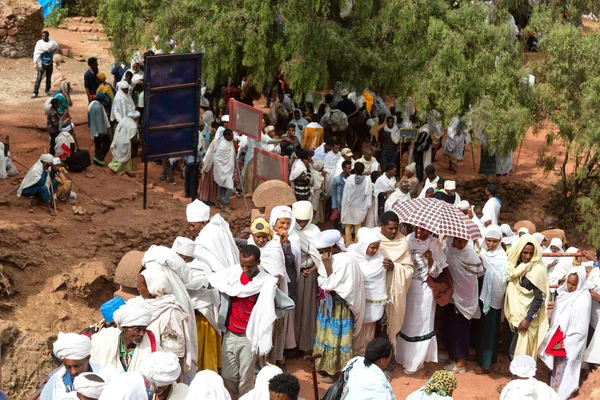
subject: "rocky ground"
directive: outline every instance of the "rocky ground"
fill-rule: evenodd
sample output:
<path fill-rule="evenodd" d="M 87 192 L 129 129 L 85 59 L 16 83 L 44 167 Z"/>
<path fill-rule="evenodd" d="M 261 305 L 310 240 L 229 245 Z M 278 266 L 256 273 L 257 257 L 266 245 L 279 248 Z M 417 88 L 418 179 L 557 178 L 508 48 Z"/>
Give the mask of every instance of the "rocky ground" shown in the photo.
<path fill-rule="evenodd" d="M 35 75 L 29 59 L 0 59 L 0 141 L 9 134 L 13 159 L 26 167 L 18 166 L 19 176 L 0 183 L 0 343 L 2 351 L 2 386 L 12 398 L 21 399 L 32 393 L 39 380 L 51 369 L 50 349 L 58 331 L 77 331 L 101 318 L 96 308 L 114 293 L 113 275 L 118 261 L 129 250 L 145 250 L 152 244 L 170 245 L 177 235 L 186 235 L 185 208 L 188 200 L 183 198 L 182 180 L 176 176 L 177 186 L 164 186 L 158 179 L 161 166 L 149 165 L 148 210 L 142 210 L 142 167 L 134 178 L 115 175 L 107 169 L 93 166 L 82 173 L 72 175 L 81 209 L 75 214 L 71 206 L 59 204 L 58 217 L 51 217 L 41 208 L 30 208 L 28 200 L 16 198 L 15 191 L 26 170 L 48 146 L 43 109 L 44 98 L 29 100 Z M 77 139 L 81 148 L 90 148 L 92 144 L 87 127 L 86 101 L 83 80 L 87 57 L 98 56 L 101 70 L 109 74 L 112 61 L 108 51 L 110 45 L 100 27 L 91 21 L 74 20 L 64 29 L 51 29 L 51 35 L 64 50 L 54 76 L 54 89 L 64 80 L 70 81 L 74 91 L 72 113 L 76 127 Z M 549 187 L 557 179 L 552 175 L 544 176 L 535 165 L 538 150 L 544 141 L 544 136 L 530 133 L 523 146 L 515 173 L 500 181 L 500 196 L 503 200 L 502 222 L 513 223 L 522 219 L 529 219 L 542 226 Z M 472 149 L 468 149 L 456 175 L 449 173 L 440 153 L 435 165 L 445 178 L 456 177 L 460 195 L 475 204 L 485 201 L 483 191 L 486 181 L 473 172 Z M 468 373 L 459 376 L 455 399 L 482 399 L 497 398 L 496 386 L 509 380 L 495 375 L 481 376 Z M 405 376 L 398 367 L 392 382 L 397 399 L 401 399 L 424 384 L 430 374 L 442 366 L 433 363 L 417 375 Z M 301 379 L 302 398 L 313 398 L 309 364 L 303 361 L 290 361 L 287 367 Z M 232 199 L 233 213 L 227 217 L 235 234 L 248 225 L 249 217 L 240 199 Z M 469 369 L 474 368 L 474 361 L 469 361 Z M 320 384 L 321 394 L 327 386 Z M 476 161 L 480 152 L 475 149 Z"/>

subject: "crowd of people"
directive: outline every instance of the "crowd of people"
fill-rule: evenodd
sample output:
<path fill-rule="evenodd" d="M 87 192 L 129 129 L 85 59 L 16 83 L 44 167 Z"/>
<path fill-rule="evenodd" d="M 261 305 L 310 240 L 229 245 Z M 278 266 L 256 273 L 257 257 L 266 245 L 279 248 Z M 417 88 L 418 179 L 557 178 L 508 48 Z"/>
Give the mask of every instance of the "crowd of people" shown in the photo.
<path fill-rule="evenodd" d="M 501 399 L 542 398 L 569 399 L 579 388 L 581 370 L 600 363 L 600 333 L 596 334 L 600 305 L 600 274 L 597 265 L 582 264 L 575 248 L 566 248 L 566 241 L 524 228 L 515 231 L 501 219 L 502 202 L 495 184 L 485 186 L 486 204 L 472 204 L 459 195 L 456 180 L 439 177 L 432 160 L 441 147 L 452 174 L 470 138 L 465 122 L 455 117 L 445 133 L 436 110 L 423 114 L 409 97 L 390 109 L 374 92 L 342 90 L 337 94 L 303 96 L 298 105 L 282 74 L 278 76 L 260 141 L 241 135 L 229 128 L 228 98 L 242 101 L 255 97 L 251 76 L 222 90 L 222 100 L 203 92 L 198 153 L 183 160 L 163 159 L 161 181 L 173 185 L 177 165 L 185 174 L 185 195 L 193 200 L 185 210 L 192 238 L 177 237 L 171 248 L 152 245 L 143 256 L 137 287 L 140 296 L 125 301 L 116 297 L 101 308 L 104 320 L 80 333 L 59 334 L 53 353 L 63 363 L 40 393 L 43 399 L 58 399 L 67 394 L 86 399 L 284 399 L 295 400 L 299 393 L 298 379 L 286 372 L 286 359 L 319 354 L 314 364 L 323 383 L 345 380 L 344 399 L 394 399 L 390 373 L 399 365 L 408 376 L 424 369 L 426 363 L 448 362 L 443 369 L 434 373 L 425 386 L 409 396 L 409 400 L 432 398 L 450 399 L 458 384 L 455 375 L 467 372 L 467 360 L 474 349 L 477 374 L 497 373 L 515 378 L 502 390 Z M 137 54 L 128 70 L 123 62 L 114 65 L 116 94 L 92 57 L 85 77 L 90 131 L 96 144 L 94 163 L 102 167 L 107 153 L 112 152 L 111 171 L 135 172 L 143 103 L 143 59 Z M 268 215 L 255 219 L 239 238 L 234 236 L 222 214 L 211 215 L 211 204 L 224 214 L 231 213 L 230 197 L 251 194 L 260 183 L 253 170 L 254 148 L 289 158 L 288 179 L 297 201 L 273 208 Z M 52 213 L 51 199 L 68 200 L 71 191 L 61 187 L 57 171 L 73 149 L 74 135 L 57 128 L 68 118 L 70 86 L 66 84 L 49 102 L 48 123 L 50 154 L 43 154 L 23 180 L 16 195 L 38 197 Z M 480 232 L 471 238 L 446 236 L 402 222 L 393 208 L 421 197 L 458 209 Z M 535 379 L 538 358 L 551 370 L 549 385 Z M 505 175 L 510 158 L 496 156 L 494 173 Z M 510 368 L 497 362 L 501 347 L 511 361 Z"/>

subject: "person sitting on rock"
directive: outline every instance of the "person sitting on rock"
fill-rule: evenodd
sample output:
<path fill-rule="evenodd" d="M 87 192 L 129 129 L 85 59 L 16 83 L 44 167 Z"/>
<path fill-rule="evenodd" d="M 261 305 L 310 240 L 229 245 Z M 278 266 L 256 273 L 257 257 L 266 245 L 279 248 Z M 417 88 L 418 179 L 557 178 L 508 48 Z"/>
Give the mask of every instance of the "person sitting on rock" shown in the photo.
<path fill-rule="evenodd" d="M 33 198 L 32 205 L 41 200 L 46 206 L 47 210 L 50 215 L 54 216 L 57 214 L 51 205 L 52 195 L 57 189 L 57 182 L 51 179 L 48 173 L 49 172 L 54 157 L 50 154 L 43 154 L 37 162 L 31 167 L 22 181 L 17 191 L 17 196 L 19 199 L 22 195 L 28 197 Z"/>
<path fill-rule="evenodd" d="M 155 335 L 147 328 L 151 321 L 152 315 L 149 311 L 139 306 L 131 304 L 124 304 L 114 314 L 114 320 L 117 326 L 116 328 L 107 328 L 92 336 L 91 362 L 114 366 L 119 372 L 127 372 L 138 371 L 145 362 L 150 354 L 156 351 L 163 351 L 157 343 Z"/>

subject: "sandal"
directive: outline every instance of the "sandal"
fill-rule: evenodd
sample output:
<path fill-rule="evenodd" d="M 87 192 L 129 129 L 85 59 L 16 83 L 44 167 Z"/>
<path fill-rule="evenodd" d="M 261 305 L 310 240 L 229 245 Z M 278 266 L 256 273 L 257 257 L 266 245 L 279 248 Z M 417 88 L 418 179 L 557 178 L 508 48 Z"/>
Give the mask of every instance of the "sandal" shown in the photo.
<path fill-rule="evenodd" d="M 492 372 L 489 370 L 487 370 L 481 367 L 482 366 L 477 366 L 473 372 L 477 375 L 482 375 L 489 374 Z"/>

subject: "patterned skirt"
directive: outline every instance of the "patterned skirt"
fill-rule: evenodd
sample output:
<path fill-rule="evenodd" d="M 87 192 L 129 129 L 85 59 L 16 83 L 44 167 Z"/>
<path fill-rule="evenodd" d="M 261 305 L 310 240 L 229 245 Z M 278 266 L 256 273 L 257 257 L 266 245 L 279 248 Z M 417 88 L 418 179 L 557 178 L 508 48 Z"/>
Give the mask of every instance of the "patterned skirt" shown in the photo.
<path fill-rule="evenodd" d="M 317 327 L 315 340 L 313 350 L 313 354 L 321 353 L 321 357 L 315 361 L 317 371 L 323 371 L 330 375 L 334 375 L 342 371 L 348 361 L 354 356 L 352 347 L 353 337 L 353 326 L 354 324 L 353 315 L 347 303 L 338 295 L 334 292 L 325 292 L 324 297 L 320 298 L 317 319 Z"/>

